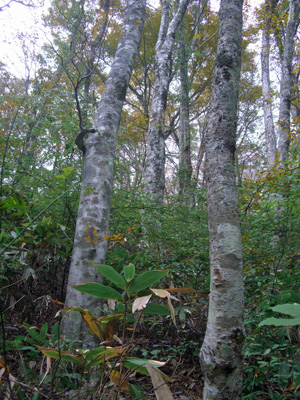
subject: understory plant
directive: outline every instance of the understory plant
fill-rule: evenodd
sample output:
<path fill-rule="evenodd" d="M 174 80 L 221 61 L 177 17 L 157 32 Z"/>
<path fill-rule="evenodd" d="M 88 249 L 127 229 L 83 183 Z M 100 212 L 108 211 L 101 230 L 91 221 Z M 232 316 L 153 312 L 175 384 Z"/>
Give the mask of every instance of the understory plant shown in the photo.
<path fill-rule="evenodd" d="M 183 293 L 200 293 L 195 290 L 182 288 L 178 289 L 164 289 L 151 287 L 168 274 L 168 270 L 160 270 L 148 271 L 137 274 L 134 264 L 124 265 L 122 271 L 118 272 L 111 266 L 103 265 L 93 265 L 107 280 L 107 285 L 91 282 L 73 286 L 73 288 L 89 295 L 94 296 L 107 300 L 111 307 L 109 315 L 104 315 L 99 318 L 95 317 L 90 311 L 82 308 L 65 306 L 60 313 L 79 312 L 86 324 L 90 332 L 100 344 L 94 348 L 75 347 L 59 334 L 55 341 L 45 341 L 45 326 L 43 329 L 43 341 L 37 340 L 31 351 L 36 356 L 37 348 L 45 356 L 47 361 L 40 376 L 40 383 L 48 383 L 56 394 L 68 388 L 71 398 L 118 399 L 121 392 L 126 393 L 133 399 L 145 399 L 143 387 L 135 383 L 139 374 L 150 376 L 158 399 L 164 399 L 172 395 L 166 383 L 169 378 L 157 368 L 164 366 L 166 362 L 155 360 L 138 358 L 133 355 L 133 350 L 136 346 L 136 331 L 143 314 L 163 316 L 172 320 L 176 325 L 176 312 L 171 301 L 179 301 L 170 293 L 173 291 Z M 41 338 L 32 328 L 29 332 L 31 336 L 30 346 L 34 337 Z M 166 301 L 166 305 L 160 303 L 162 299 Z"/>

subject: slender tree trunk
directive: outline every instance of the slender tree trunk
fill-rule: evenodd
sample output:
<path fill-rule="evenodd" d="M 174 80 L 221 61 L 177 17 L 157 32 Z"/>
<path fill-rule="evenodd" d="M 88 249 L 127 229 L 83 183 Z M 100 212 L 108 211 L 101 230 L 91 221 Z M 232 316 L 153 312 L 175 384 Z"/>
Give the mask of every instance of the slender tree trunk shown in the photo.
<path fill-rule="evenodd" d="M 269 59 L 270 51 L 270 22 L 274 9 L 273 4 L 271 4 L 269 0 L 266 0 L 265 7 L 265 19 L 262 34 L 261 66 L 262 85 L 263 103 L 264 122 L 265 132 L 265 137 L 267 152 L 267 159 L 268 167 L 270 168 L 275 165 L 276 155 L 276 139 L 273 118 L 270 79 Z"/>
<path fill-rule="evenodd" d="M 183 23 L 181 23 L 179 33 L 180 59 L 180 82 L 181 86 L 180 101 L 179 139 L 179 193 L 186 201 L 190 203 L 189 198 L 189 189 L 191 188 L 192 166 L 191 160 L 190 141 L 189 105 L 189 93 L 188 70 L 188 57 L 186 49 L 187 45 L 184 35 L 184 30 Z"/>
<path fill-rule="evenodd" d="M 105 0 L 104 9 L 105 17 L 99 32 L 95 40 L 91 43 L 91 47 L 89 57 L 87 61 L 86 69 L 84 72 L 85 79 L 84 81 L 84 85 L 83 106 L 82 104 L 80 127 L 82 129 L 88 129 L 88 113 L 90 102 L 90 94 L 91 81 L 92 75 L 96 68 L 99 61 L 100 56 L 101 52 L 101 45 L 104 41 L 105 35 L 107 30 L 108 16 L 110 4 L 110 0 Z"/>
<path fill-rule="evenodd" d="M 284 46 L 282 58 L 281 69 L 280 100 L 279 118 L 278 137 L 278 148 L 280 161 L 284 163 L 287 161 L 290 142 L 290 124 L 292 91 L 293 81 L 292 71 L 293 67 L 294 39 L 299 23 L 300 0 L 290 0 L 289 7 L 289 15 L 285 33 Z"/>
<path fill-rule="evenodd" d="M 186 41 L 184 33 L 184 27 L 183 22 L 180 24 L 179 37 L 180 65 L 179 71 L 180 73 L 180 116 L 178 132 L 179 140 L 179 192 L 187 206 L 193 207 L 194 202 L 191 190 L 192 186 L 192 174 L 193 172 L 191 156 L 191 137 L 189 115 L 190 100 L 189 99 L 189 87 L 188 66 L 190 54 L 193 54 L 197 39 L 193 38 L 192 40 Z M 198 35 L 200 24 L 207 6 L 207 0 L 202 0 L 194 6 L 196 23 L 194 36 Z"/>
<path fill-rule="evenodd" d="M 206 333 L 200 355 L 200 361 L 205 377 L 203 400 L 232 400 L 241 399 L 244 337 L 244 297 L 242 251 L 234 159 L 236 143 L 237 109 L 241 61 L 242 23 L 242 12 L 243 0 L 222 0 L 219 15 L 219 33 L 217 55 L 216 59 L 206 143 L 206 170 L 210 247 L 210 270 L 211 278 L 209 312 Z"/>
<path fill-rule="evenodd" d="M 156 60 L 155 79 L 149 125 L 147 135 L 145 177 L 144 175 L 145 191 L 152 199 L 158 203 L 162 203 L 164 195 L 165 179 L 165 141 L 164 132 L 165 116 L 169 86 L 172 66 L 171 57 L 177 29 L 184 16 L 189 0 L 181 0 L 175 14 L 170 23 L 168 23 L 169 17 L 169 0 L 162 0 L 162 13 L 161 22 L 158 39 L 156 45 Z"/>
<path fill-rule="evenodd" d="M 73 289 L 70 285 L 93 281 L 101 282 L 102 278 L 89 263 L 104 264 L 106 255 L 107 242 L 103 239 L 108 233 L 110 207 L 113 182 L 113 166 L 117 140 L 117 136 L 122 109 L 135 58 L 139 47 L 145 16 L 146 0 L 128 0 L 123 30 L 116 53 L 96 115 L 94 125 L 95 129 L 91 130 L 87 136 L 79 138 L 78 142 L 84 154 L 84 162 L 81 194 L 77 219 L 72 258 L 69 276 L 69 285 L 67 290 L 66 303 L 72 306 L 78 306 L 89 309 L 96 314 L 100 303 L 97 298 L 85 295 Z M 79 313 L 72 312 L 63 322 L 63 333 L 73 338 L 85 330 Z M 88 344 L 89 340 L 84 332 L 81 338 Z"/>

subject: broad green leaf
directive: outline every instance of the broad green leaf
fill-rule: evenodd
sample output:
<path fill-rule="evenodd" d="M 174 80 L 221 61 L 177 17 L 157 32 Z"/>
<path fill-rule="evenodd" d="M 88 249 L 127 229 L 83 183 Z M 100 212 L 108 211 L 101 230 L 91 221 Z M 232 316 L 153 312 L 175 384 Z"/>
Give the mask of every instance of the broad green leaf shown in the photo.
<path fill-rule="evenodd" d="M 122 290 L 126 290 L 126 282 L 122 276 L 113 268 L 111 266 L 103 265 L 98 265 L 90 264 L 92 265 L 104 276 L 108 279 L 118 287 L 122 289 Z"/>
<path fill-rule="evenodd" d="M 289 315 L 294 317 L 296 318 L 291 318 L 287 319 L 285 318 L 276 318 L 274 317 L 268 318 L 260 322 L 258 326 L 272 325 L 275 326 L 291 326 L 300 325 L 300 304 L 283 304 L 272 307 L 271 307 L 273 311 L 278 312 Z"/>
<path fill-rule="evenodd" d="M 147 271 L 138 276 L 133 282 L 128 291 L 129 294 L 133 294 L 145 289 L 148 288 L 168 274 L 169 270 L 164 270 L 160 271 L 156 270 L 154 271 Z"/>
<path fill-rule="evenodd" d="M 129 282 L 134 278 L 135 274 L 135 266 L 132 264 L 130 264 L 126 266 L 125 265 L 123 269 L 125 278 L 127 282 Z"/>
<path fill-rule="evenodd" d="M 291 326 L 300 325 L 300 318 L 292 319 L 288 319 L 271 317 L 264 320 L 259 323 L 259 327 L 267 325 L 280 326 Z"/>
<path fill-rule="evenodd" d="M 170 316 L 171 314 L 171 310 L 163 305 L 152 303 L 148 303 L 143 312 L 145 314 L 155 315 L 166 316 Z"/>
<path fill-rule="evenodd" d="M 280 304 L 282 305 L 277 305 L 273 307 L 271 307 L 273 311 L 279 312 L 281 313 L 300 318 L 300 304 Z"/>
<path fill-rule="evenodd" d="M 45 348 L 37 346 L 36 347 L 47 357 L 48 357 L 56 359 L 60 359 L 64 361 L 71 362 L 77 365 L 82 366 L 84 365 L 84 360 L 82 356 L 80 355 L 74 355 L 69 352 L 56 350 L 57 349 Z"/>
<path fill-rule="evenodd" d="M 123 298 L 119 292 L 118 292 L 114 289 L 104 285 L 98 283 L 92 282 L 87 282 L 89 283 L 85 283 L 77 285 L 71 285 L 73 288 L 83 293 L 85 293 L 89 295 L 106 299 L 116 300 L 119 301 L 123 301 Z"/>

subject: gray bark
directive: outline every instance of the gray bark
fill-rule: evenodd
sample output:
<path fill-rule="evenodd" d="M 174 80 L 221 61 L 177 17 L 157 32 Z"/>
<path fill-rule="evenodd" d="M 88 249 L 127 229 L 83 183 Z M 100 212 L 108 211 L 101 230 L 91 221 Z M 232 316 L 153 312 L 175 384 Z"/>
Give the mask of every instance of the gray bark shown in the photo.
<path fill-rule="evenodd" d="M 92 313 L 97 314 L 99 306 L 99 299 L 81 293 L 73 289 L 70 285 L 93 281 L 101 283 L 103 277 L 88 263 L 101 264 L 105 262 L 107 243 L 103 238 L 108 234 L 110 206 L 113 183 L 113 166 L 117 141 L 117 136 L 122 109 L 134 62 L 139 47 L 145 16 L 146 0 L 128 0 L 123 30 L 115 56 L 95 118 L 94 127 L 87 135 L 80 138 L 80 144 L 84 154 L 84 162 L 81 194 L 77 219 L 72 260 L 70 269 L 66 301 L 68 305 L 81 307 L 89 309 Z M 86 344 L 90 342 L 84 330 L 84 325 L 81 320 L 80 314 L 73 312 L 63 322 L 63 333 L 73 338 L 84 332 L 80 337 Z"/>
<path fill-rule="evenodd" d="M 206 333 L 200 354 L 200 361 L 205 377 L 203 399 L 234 400 L 241 399 L 244 337 L 244 297 L 242 251 L 234 159 L 236 143 L 237 109 L 241 61 L 242 21 L 242 10 L 243 0 L 222 0 L 219 15 L 219 31 L 218 44 L 206 142 L 206 170 L 210 249 L 210 271 L 211 277 L 209 311 Z"/>
<path fill-rule="evenodd" d="M 188 66 L 188 55 L 186 50 L 187 44 L 185 40 L 183 24 L 181 22 L 179 34 L 180 56 L 180 82 L 181 86 L 180 103 L 179 137 L 179 194 L 185 198 L 185 200 L 189 201 L 189 195 L 188 191 L 191 187 L 192 167 L 191 159 L 190 140 L 189 104 L 189 97 Z"/>
<path fill-rule="evenodd" d="M 158 203 L 162 203 L 164 195 L 165 181 L 165 139 L 164 134 L 165 116 L 172 64 L 171 57 L 177 29 L 182 20 L 186 10 L 189 0 L 181 0 L 175 14 L 170 23 L 168 22 L 169 18 L 169 0 L 162 0 L 162 16 L 158 39 L 156 45 L 156 52 L 155 56 L 156 60 L 155 78 L 149 124 L 147 135 L 146 152 L 146 160 L 144 181 L 145 185 L 145 192 L 154 200 Z"/>
<path fill-rule="evenodd" d="M 185 39 L 183 22 L 181 23 L 179 33 L 179 48 L 180 54 L 179 67 L 181 89 L 180 96 L 180 116 L 178 132 L 179 140 L 179 193 L 183 198 L 183 199 L 187 206 L 193 207 L 194 203 L 191 192 L 192 184 L 192 174 L 193 172 L 191 156 L 191 140 L 189 106 L 190 108 L 189 90 L 190 82 L 189 84 L 188 70 L 189 56 L 193 53 L 196 43 L 195 37 L 189 41 Z M 200 24 L 207 6 L 207 0 L 203 0 L 194 6 L 195 10 L 196 27 L 195 28 L 194 36 L 198 34 Z M 195 184 L 198 179 L 199 171 L 198 164 L 197 162 L 195 177 L 198 176 L 193 183 Z M 199 151 L 201 153 L 200 146 Z"/>
<path fill-rule="evenodd" d="M 284 46 L 281 63 L 281 73 L 280 96 L 279 121 L 278 126 L 278 148 L 280 161 L 284 163 L 287 161 L 290 142 L 290 131 L 291 109 L 293 78 L 292 74 L 293 66 L 294 43 L 294 39 L 299 22 L 300 0 L 290 0 L 289 7 L 289 15 L 285 33 Z"/>
<path fill-rule="evenodd" d="M 270 168 L 275 165 L 276 155 L 276 139 L 275 132 L 272 109 L 271 89 L 270 80 L 269 56 L 270 54 L 270 22 L 273 10 L 273 7 L 268 0 L 267 0 L 265 4 L 265 16 L 264 27 L 262 33 L 261 67 L 262 86 L 263 102 L 264 123 L 265 133 L 265 137 L 267 153 L 267 159 L 268 167 Z"/>

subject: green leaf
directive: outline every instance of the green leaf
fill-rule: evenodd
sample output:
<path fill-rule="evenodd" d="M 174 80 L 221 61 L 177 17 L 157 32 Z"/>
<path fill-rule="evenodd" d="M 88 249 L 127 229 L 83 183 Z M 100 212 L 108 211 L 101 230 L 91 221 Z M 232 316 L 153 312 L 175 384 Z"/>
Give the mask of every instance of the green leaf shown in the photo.
<path fill-rule="evenodd" d="M 273 311 L 278 312 L 289 315 L 295 317 L 294 319 L 279 318 L 271 317 L 273 318 L 268 318 L 260 322 L 258 326 L 272 325 L 275 326 L 291 326 L 300 325 L 300 304 L 283 304 L 281 305 L 277 305 L 271 308 Z"/>
<path fill-rule="evenodd" d="M 150 376 L 150 375 L 146 367 L 146 365 L 150 365 L 156 368 L 163 366 L 167 363 L 154 360 L 145 359 L 141 359 L 134 357 L 127 357 L 124 362 L 123 364 L 125 367 L 144 374 Z M 167 377 L 166 375 L 162 373 L 163 376 Z"/>
<path fill-rule="evenodd" d="M 154 271 L 147 271 L 138 276 L 133 282 L 128 291 L 129 294 L 133 294 L 145 289 L 148 288 L 168 274 L 169 270 L 164 270 L 160 271 L 156 270 Z"/>
<path fill-rule="evenodd" d="M 152 303 L 148 303 L 144 310 L 143 311 L 144 314 L 156 315 L 165 316 L 170 316 L 171 314 L 171 310 L 163 305 Z"/>
<path fill-rule="evenodd" d="M 41 342 L 40 341 L 40 336 L 38 332 L 36 331 L 35 327 L 28 325 L 30 324 L 24 323 L 23 322 L 23 326 L 27 331 L 27 332 L 32 338 L 36 340 L 37 343 Z"/>
<path fill-rule="evenodd" d="M 123 269 L 125 278 L 127 282 L 129 282 L 134 278 L 135 274 L 135 266 L 132 264 L 130 264 L 126 266 L 125 265 Z"/>
<path fill-rule="evenodd" d="M 298 374 L 294 380 L 295 385 L 296 387 L 300 386 L 300 373 L 299 376 Z"/>
<path fill-rule="evenodd" d="M 279 318 L 271 317 L 273 318 L 268 318 L 260 322 L 258 326 L 260 327 L 263 326 L 267 325 L 280 326 L 291 326 L 300 325 L 300 318 L 294 319 L 287 319 Z"/>
<path fill-rule="evenodd" d="M 62 174 L 55 175 L 56 180 L 57 179 L 61 179 L 65 180 L 73 171 L 74 169 L 74 167 L 69 166 L 62 169 Z"/>
<path fill-rule="evenodd" d="M 273 307 L 271 307 L 273 311 L 279 312 L 281 313 L 300 318 L 300 304 L 280 304 L 282 305 L 277 305 Z"/>
<path fill-rule="evenodd" d="M 111 358 L 120 357 L 127 351 L 127 348 L 120 346 L 122 347 L 111 347 L 113 348 L 107 347 L 100 347 L 92 350 L 88 353 L 87 354 L 87 358 L 92 360 L 90 362 L 86 364 L 85 369 L 86 371 L 93 367 L 93 366 L 101 364 Z"/>
<path fill-rule="evenodd" d="M 136 399 L 145 400 L 145 398 L 140 390 L 137 386 L 130 383 L 129 384 L 129 391 L 132 398 L 132 399 Z"/>
<path fill-rule="evenodd" d="M 89 283 L 85 283 L 77 285 L 71 285 L 73 288 L 83 293 L 85 293 L 89 295 L 106 299 L 116 300 L 118 301 L 122 301 L 124 300 L 120 293 L 118 292 L 114 289 L 104 285 L 98 283 L 92 282 L 87 282 Z"/>
<path fill-rule="evenodd" d="M 81 355 L 74 355 L 68 352 L 56 350 L 57 349 L 45 348 L 37 346 L 36 347 L 47 357 L 48 357 L 56 359 L 60 359 L 64 361 L 71 362 L 77 365 L 82 366 L 84 365 L 84 361 Z"/>
<path fill-rule="evenodd" d="M 46 338 L 46 336 L 48 332 L 48 324 L 46 323 L 41 327 L 40 332 L 40 337 L 41 341 L 44 341 Z"/>
<path fill-rule="evenodd" d="M 126 290 L 126 283 L 124 279 L 115 269 L 110 266 L 104 265 L 95 265 L 91 263 L 90 264 L 92 265 L 104 276 L 108 279 L 118 287 L 122 289 L 122 290 Z"/>

